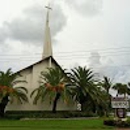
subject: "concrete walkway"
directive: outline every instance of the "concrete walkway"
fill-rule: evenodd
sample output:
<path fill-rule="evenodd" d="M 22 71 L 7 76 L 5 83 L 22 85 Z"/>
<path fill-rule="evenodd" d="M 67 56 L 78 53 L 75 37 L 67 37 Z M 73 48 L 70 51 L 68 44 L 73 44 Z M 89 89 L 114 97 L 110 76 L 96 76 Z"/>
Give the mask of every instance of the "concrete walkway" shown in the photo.
<path fill-rule="evenodd" d="M 80 117 L 78 118 L 22 118 L 19 120 L 83 120 L 92 119 L 96 119 L 100 117 Z"/>

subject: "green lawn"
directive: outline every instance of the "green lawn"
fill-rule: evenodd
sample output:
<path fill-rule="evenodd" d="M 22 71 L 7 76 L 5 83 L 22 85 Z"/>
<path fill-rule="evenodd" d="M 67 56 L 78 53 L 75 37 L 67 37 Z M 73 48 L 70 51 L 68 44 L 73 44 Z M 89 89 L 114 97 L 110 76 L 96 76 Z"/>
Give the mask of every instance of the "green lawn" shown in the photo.
<path fill-rule="evenodd" d="M 14 121 L 4 120 L 0 120 L 0 130 L 114 130 L 114 128 L 112 127 L 108 127 L 103 125 L 103 120 L 101 119 L 88 119 L 84 120 L 37 120 L 33 121 L 35 120 L 30 121 L 26 120 L 22 121 Z"/>

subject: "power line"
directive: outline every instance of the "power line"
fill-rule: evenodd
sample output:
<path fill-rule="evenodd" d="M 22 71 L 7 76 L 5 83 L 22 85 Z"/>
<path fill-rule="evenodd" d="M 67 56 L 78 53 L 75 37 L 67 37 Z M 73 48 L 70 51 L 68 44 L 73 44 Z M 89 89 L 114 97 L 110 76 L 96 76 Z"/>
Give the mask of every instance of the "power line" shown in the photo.
<path fill-rule="evenodd" d="M 81 52 L 85 53 L 89 52 L 87 53 L 92 52 L 96 52 L 94 51 L 105 53 L 109 53 L 107 52 L 111 53 L 112 52 L 108 52 L 112 50 L 118 52 L 116 51 L 120 49 L 122 50 L 123 49 L 130 49 L 129 45 L 128 47 L 124 47 L 112 48 L 99 49 L 85 50 L 79 50 L 67 52 L 55 52 L 55 54 L 69 54 L 74 53 L 72 54 L 77 53 L 81 53 Z M 29 53 L 31 54 L 27 53 L 29 54 L 5 54 L 7 55 L 3 54 L 5 55 L 1 54 L 0 56 L 22 56 L 35 55 L 33 56 L 37 55 L 41 55 L 43 53 Z M 124 52 L 126 51 L 117 51 L 119 52 Z M 130 50 L 128 50 L 128 51 L 129 51 Z"/>
<path fill-rule="evenodd" d="M 105 67 L 106 68 L 111 68 L 124 67 L 130 67 L 130 64 L 123 64 L 125 65 L 121 64 L 123 65 L 113 65 L 101 66 L 92 66 L 92 67 L 97 69 L 98 67 L 98 69 L 101 68 Z M 34 60 L 26 60 L 24 62 L 32 62 L 30 61 L 34 62 L 31 64 L 35 63 Z M 13 61 L 5 61 L 3 62 L 8 62 L 8 63 Z M 24 61 L 20 61 L 22 62 Z"/>
<path fill-rule="evenodd" d="M 76 52 L 74 53 L 80 52 L 78 53 L 83 52 L 94 52 L 95 51 L 100 52 L 104 51 L 102 52 L 112 50 L 126 49 L 130 49 L 129 45 L 128 47 L 123 47 L 113 48 L 109 48 L 99 49 L 85 50 L 79 50 L 68 52 L 55 52 L 58 53 L 73 53 Z"/>
<path fill-rule="evenodd" d="M 90 58 L 103 57 L 112 57 L 110 56 L 114 57 L 123 56 L 130 54 L 130 52 L 120 51 L 122 52 L 118 52 L 104 53 L 96 56 L 96 55 L 91 56 L 90 54 L 89 56 L 85 54 L 78 54 L 74 55 L 76 54 L 72 55 L 64 55 L 56 56 L 55 54 L 55 57 L 60 58 L 62 58 L 62 60 L 67 59 L 75 58 L 79 58 L 84 59 L 84 58 L 88 58 L 92 57 Z M 0 60 L 0 61 L 9 60 L 28 60 L 32 59 L 30 60 L 42 57 L 40 55 L 38 56 L 22 56 L 15 58 L 17 57 L 6 57 L 6 58 L 2 56 Z"/>
<path fill-rule="evenodd" d="M 105 53 L 97 55 L 93 55 L 81 54 L 65 55 L 61 55 L 59 56 L 55 55 L 55 57 L 60 58 L 62 58 L 62 60 L 66 59 L 75 58 L 82 58 L 82 59 L 86 58 L 90 58 L 91 56 L 91 58 L 102 57 L 113 57 L 124 56 L 130 54 L 130 52 L 122 51 L 118 52 Z M 42 55 L 38 55 L 36 56 L 22 56 L 16 57 L 18 56 L 14 57 L 6 57 L 0 56 L 1 57 L 0 61 L 7 60 L 26 60 L 30 59 L 28 60 L 33 59 L 40 58 L 41 56 Z"/>

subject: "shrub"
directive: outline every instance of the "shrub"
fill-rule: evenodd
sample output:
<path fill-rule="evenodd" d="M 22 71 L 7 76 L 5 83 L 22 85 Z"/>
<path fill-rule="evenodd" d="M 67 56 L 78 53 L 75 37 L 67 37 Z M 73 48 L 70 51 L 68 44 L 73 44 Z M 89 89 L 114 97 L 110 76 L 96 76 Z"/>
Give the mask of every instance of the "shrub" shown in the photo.
<path fill-rule="evenodd" d="M 67 118 L 82 117 L 96 117 L 96 115 L 92 113 L 83 112 L 75 111 L 58 111 L 57 113 L 53 113 L 50 111 L 7 111 L 5 115 L 5 117 L 10 119 L 11 118 L 17 119 L 24 118 Z"/>
<path fill-rule="evenodd" d="M 113 126 L 115 126 L 115 121 L 111 119 L 109 120 L 104 120 L 104 125 Z"/>
<path fill-rule="evenodd" d="M 128 127 L 126 128 L 130 127 L 130 120 L 124 121 L 119 120 L 115 121 L 117 120 L 107 119 L 109 120 L 104 120 L 104 125 L 112 126 L 123 127 Z"/>

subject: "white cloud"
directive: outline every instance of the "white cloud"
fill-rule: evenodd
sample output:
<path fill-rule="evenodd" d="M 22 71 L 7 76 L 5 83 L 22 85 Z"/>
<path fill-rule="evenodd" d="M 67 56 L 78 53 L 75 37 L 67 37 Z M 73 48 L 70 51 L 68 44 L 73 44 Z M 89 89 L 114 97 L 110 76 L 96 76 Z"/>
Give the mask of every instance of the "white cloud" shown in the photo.
<path fill-rule="evenodd" d="M 89 67 L 93 69 L 94 69 L 95 72 L 99 74 L 98 75 L 99 77 L 97 78 L 103 78 L 101 77 L 105 76 L 109 77 L 112 81 L 113 83 L 118 82 L 128 83 L 130 79 L 129 77 L 130 73 L 130 71 L 129 66 L 123 66 L 114 64 L 117 63 L 108 58 L 104 59 L 103 56 L 102 58 L 98 52 L 94 52 L 92 53 L 91 53 L 90 57 L 88 63 L 89 61 Z M 105 63 L 104 61 L 105 59 Z"/>
<path fill-rule="evenodd" d="M 100 0 L 73 0 L 75 1 L 66 0 L 66 1 L 70 7 L 73 7 L 71 8 L 75 9 L 75 11 L 83 15 L 89 16 L 93 16 L 99 14 L 102 9 L 102 5 L 103 3 L 102 2 L 104 1 Z"/>
<path fill-rule="evenodd" d="M 60 64 L 62 66 L 72 67 L 76 65 L 84 65 L 88 66 L 88 64 L 102 75 L 105 75 L 111 78 L 116 82 L 125 82 L 129 81 L 129 77 L 130 73 L 129 69 L 130 61 L 129 53 L 130 45 L 129 41 L 130 27 L 129 25 L 130 21 L 129 14 L 130 16 L 129 0 L 76 0 L 72 1 L 68 0 L 60 1 L 62 0 L 51 1 L 59 5 L 53 5 L 53 9 L 51 12 L 50 20 L 51 22 L 51 31 L 53 40 L 52 43 L 57 42 L 54 47 L 54 55 L 60 51 L 60 58 L 55 57 Z M 4 0 L 3 5 L 0 0 L 0 9 L 1 21 L 5 23 L 0 23 L 0 54 L 17 54 L 17 53 L 29 55 L 31 58 L 32 53 L 42 53 L 45 20 L 46 16 L 46 11 L 43 7 L 47 1 L 39 0 L 35 1 L 31 0 L 27 0 L 26 2 L 22 0 L 11 0 L 5 9 L 7 0 Z M 31 64 L 31 62 L 25 62 L 17 60 L 13 63 L 2 62 L 0 67 L 6 69 L 10 66 L 15 69 L 21 68 L 28 64 Z M 38 60 L 40 58 L 40 54 L 38 58 L 36 55 L 34 60 Z M 87 51 L 84 53 L 77 53 L 80 51 Z M 108 49 L 110 48 L 120 48 L 118 49 Z M 74 50 L 78 56 L 72 56 L 75 55 Z M 63 57 L 62 52 L 66 52 Z M 89 57 L 89 53 L 92 55 Z M 37 49 L 34 48 L 37 46 Z"/>
<path fill-rule="evenodd" d="M 91 67 L 92 65 L 92 67 L 96 66 L 96 67 L 101 65 L 100 61 L 100 57 L 101 58 L 99 53 L 97 52 L 91 52 L 91 55 L 89 59 L 89 66 Z"/>
<path fill-rule="evenodd" d="M 18 17 L 14 19 L 10 22 L 6 21 L 0 29 L 0 39 L 1 43 L 3 43 L 8 39 L 15 40 L 23 42 L 32 44 L 36 45 L 43 42 L 44 34 L 44 30 L 45 20 L 46 16 L 42 14 L 46 14 L 46 10 L 44 9 L 39 5 L 34 5 L 31 7 L 29 7 L 23 11 L 23 16 L 19 17 Z M 61 31 L 62 29 L 66 24 L 66 19 L 60 8 L 61 7 L 58 7 L 53 14 L 51 20 L 51 25 L 52 38 L 54 38 L 57 34 L 57 33 Z M 59 5 L 54 5 L 57 6 Z"/>

